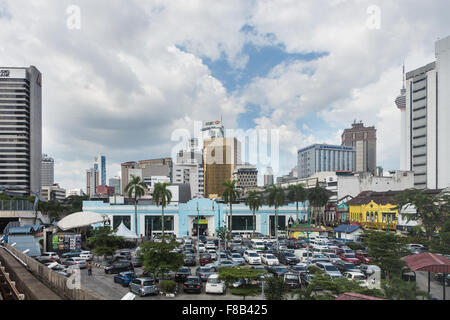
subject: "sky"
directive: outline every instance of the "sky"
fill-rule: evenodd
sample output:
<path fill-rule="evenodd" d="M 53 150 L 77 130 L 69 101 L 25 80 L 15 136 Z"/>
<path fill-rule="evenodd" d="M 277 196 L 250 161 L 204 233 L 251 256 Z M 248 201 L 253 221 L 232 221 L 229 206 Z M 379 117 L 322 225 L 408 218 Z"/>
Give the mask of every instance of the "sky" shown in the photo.
<path fill-rule="evenodd" d="M 297 164 L 297 150 L 314 143 L 341 144 L 341 133 L 356 120 L 377 128 L 377 164 L 387 170 L 399 169 L 400 112 L 393 103 L 402 86 L 402 65 L 404 61 L 408 72 L 433 61 L 435 41 L 450 35 L 449 2 L 445 0 L 420 1 L 310 0 L 232 0 L 226 1 L 186 0 L 182 1 L 150 0 L 0 0 L 0 66 L 16 67 L 34 65 L 43 73 L 43 152 L 55 159 L 55 181 L 67 189 L 86 188 L 86 169 L 93 166 L 94 157 L 100 153 L 106 155 L 108 179 L 120 173 L 120 163 L 169 156 L 180 143 L 173 140 L 178 129 L 193 133 L 195 121 L 210 121 L 222 118 L 227 129 L 259 132 L 262 143 L 268 139 L 264 132 L 276 134 L 278 161 L 274 160 L 275 175 L 287 174 Z M 263 175 L 267 163 L 258 160 L 256 164 Z"/>

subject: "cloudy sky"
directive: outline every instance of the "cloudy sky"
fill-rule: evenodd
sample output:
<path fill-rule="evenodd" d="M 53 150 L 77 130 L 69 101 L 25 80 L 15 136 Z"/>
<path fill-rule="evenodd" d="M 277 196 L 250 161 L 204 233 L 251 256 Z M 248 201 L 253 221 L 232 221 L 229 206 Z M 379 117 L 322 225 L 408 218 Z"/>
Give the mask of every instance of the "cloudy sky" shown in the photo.
<path fill-rule="evenodd" d="M 107 178 L 119 174 L 121 162 L 169 156 L 177 142 L 171 140 L 172 133 L 178 129 L 193 131 L 195 121 L 223 119 L 227 129 L 267 129 L 279 133 L 280 151 L 279 175 L 286 174 L 296 165 L 296 150 L 314 143 L 340 144 L 340 134 L 355 120 L 376 126 L 378 137 L 378 164 L 388 170 L 399 169 L 399 154 L 400 114 L 393 102 L 401 87 L 403 60 L 408 71 L 434 61 L 434 44 L 437 39 L 450 35 L 449 2 L 445 0 L 420 1 L 310 0 L 230 0 L 226 1 L 200 0 L 171 1 L 167 0 L 0 0 L 0 66 L 36 66 L 43 74 L 43 151 L 55 158 L 55 180 L 68 189 L 85 187 L 85 171 L 99 152 L 107 156 Z"/>

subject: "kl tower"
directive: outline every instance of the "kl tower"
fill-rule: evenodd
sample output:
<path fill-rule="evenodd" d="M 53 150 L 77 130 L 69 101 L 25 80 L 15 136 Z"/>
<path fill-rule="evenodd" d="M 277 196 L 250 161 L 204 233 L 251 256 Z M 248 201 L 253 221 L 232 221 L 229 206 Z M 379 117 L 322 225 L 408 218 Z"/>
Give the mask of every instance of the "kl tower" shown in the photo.
<path fill-rule="evenodd" d="M 405 76 L 405 67 L 403 64 L 403 87 L 401 90 L 400 95 L 396 98 L 395 102 L 397 106 L 401 112 L 401 138 L 400 145 L 401 143 L 400 153 L 401 151 L 400 160 L 400 170 L 407 171 L 406 154 L 407 139 L 406 130 L 406 99 Z"/>

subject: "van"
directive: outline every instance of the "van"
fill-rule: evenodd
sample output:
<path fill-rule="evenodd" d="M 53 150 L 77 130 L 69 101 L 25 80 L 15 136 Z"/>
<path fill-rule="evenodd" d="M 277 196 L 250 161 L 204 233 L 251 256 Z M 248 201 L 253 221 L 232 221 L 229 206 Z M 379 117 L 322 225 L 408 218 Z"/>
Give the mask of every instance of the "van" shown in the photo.
<path fill-rule="evenodd" d="M 299 259 L 300 262 L 306 262 L 308 259 L 308 250 L 306 249 L 297 249 L 299 250 L 295 250 L 295 255 L 297 259 Z M 310 259 L 311 258 L 313 254 L 313 252 L 310 248 L 309 255 Z"/>

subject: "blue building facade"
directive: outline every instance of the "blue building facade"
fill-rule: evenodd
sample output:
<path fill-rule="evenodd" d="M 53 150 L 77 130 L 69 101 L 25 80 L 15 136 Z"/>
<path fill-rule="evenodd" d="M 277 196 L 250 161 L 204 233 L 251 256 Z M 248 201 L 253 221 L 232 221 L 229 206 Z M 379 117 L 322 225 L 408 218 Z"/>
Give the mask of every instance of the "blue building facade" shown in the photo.
<path fill-rule="evenodd" d="M 179 237 L 201 234 L 214 235 L 219 227 L 230 226 L 230 208 L 228 204 L 218 203 L 209 199 L 193 199 L 187 203 L 170 205 L 165 208 L 165 232 L 173 234 Z M 111 226 L 115 228 L 122 222 L 131 230 L 135 232 L 135 213 L 133 205 L 116 205 L 94 201 L 83 201 L 83 211 L 109 215 Z M 161 232 L 161 207 L 153 205 L 138 205 L 137 216 L 137 236 L 150 237 Z M 235 204 L 232 206 L 233 232 L 244 233 L 251 233 L 253 229 L 253 214 L 247 205 Z M 274 207 L 263 206 L 255 215 L 255 231 L 267 235 L 275 235 L 275 211 Z M 278 220 L 279 230 L 283 230 L 288 226 L 290 219 L 296 220 L 296 204 L 289 204 L 278 209 Z M 299 203 L 299 220 L 306 220 L 307 209 L 306 204 Z"/>

